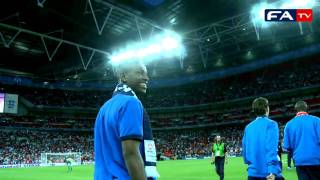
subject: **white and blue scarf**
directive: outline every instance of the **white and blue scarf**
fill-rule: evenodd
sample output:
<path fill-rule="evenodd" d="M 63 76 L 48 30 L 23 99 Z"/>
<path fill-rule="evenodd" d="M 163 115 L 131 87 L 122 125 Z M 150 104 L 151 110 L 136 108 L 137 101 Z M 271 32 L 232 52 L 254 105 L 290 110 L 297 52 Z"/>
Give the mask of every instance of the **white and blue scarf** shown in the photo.
<path fill-rule="evenodd" d="M 151 127 L 150 120 L 149 116 L 147 112 L 144 107 L 143 118 L 143 141 L 141 142 L 144 142 L 144 140 L 153 140 L 153 135 Z M 116 94 L 121 94 L 125 95 L 132 96 L 136 97 L 138 100 L 138 98 L 134 92 L 128 85 L 121 83 L 117 85 L 114 91 L 113 96 L 118 95 Z M 156 163 L 152 162 L 147 162 L 145 156 L 144 143 L 141 143 L 140 150 L 142 155 L 143 161 L 144 159 L 145 166 L 156 166 Z"/>

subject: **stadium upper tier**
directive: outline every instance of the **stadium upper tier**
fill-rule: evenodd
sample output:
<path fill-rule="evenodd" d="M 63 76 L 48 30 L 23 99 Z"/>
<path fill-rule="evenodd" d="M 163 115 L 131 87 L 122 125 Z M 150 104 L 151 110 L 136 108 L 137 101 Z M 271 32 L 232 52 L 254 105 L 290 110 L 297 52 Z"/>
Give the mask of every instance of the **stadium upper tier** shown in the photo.
<path fill-rule="evenodd" d="M 152 88 L 148 90 L 147 96 L 142 98 L 144 105 L 148 108 L 171 107 L 202 104 L 213 103 L 247 97 L 253 97 L 281 91 L 320 85 L 320 65 L 319 60 L 310 60 L 308 61 L 301 61 L 272 66 L 252 72 L 217 80 L 205 81 L 201 83 L 184 85 L 182 86 L 166 88 Z M 16 93 L 37 105 L 64 107 L 71 107 L 98 108 L 111 97 L 113 91 L 91 91 L 87 90 L 78 91 L 36 88 L 23 88 L 16 86 L 8 86 L 1 91 Z"/>
<path fill-rule="evenodd" d="M 150 114 L 151 120 L 151 124 L 154 130 L 174 129 L 215 127 L 233 124 L 240 124 L 249 122 L 252 118 L 250 103 L 245 103 L 240 106 L 236 102 L 233 107 L 218 109 L 188 111 L 183 113 L 177 112 L 154 114 Z M 27 128 L 32 129 L 49 129 L 57 131 L 62 129 L 76 132 L 80 131 L 89 132 L 93 130 L 95 119 L 95 115 L 79 116 L 81 115 L 65 115 L 61 114 L 47 115 L 40 114 L 34 115 L 30 114 L 30 115 L 21 116 L 9 115 L 0 115 L 0 127 L 4 127 L 8 129 L 23 129 Z M 270 117 L 281 121 L 285 121 L 293 117 L 295 114 L 293 106 L 296 101 L 303 99 L 308 103 L 310 112 L 316 115 L 320 113 L 319 109 L 320 105 L 320 94 L 316 95 L 300 96 L 297 98 L 282 98 L 275 100 L 270 100 Z"/>

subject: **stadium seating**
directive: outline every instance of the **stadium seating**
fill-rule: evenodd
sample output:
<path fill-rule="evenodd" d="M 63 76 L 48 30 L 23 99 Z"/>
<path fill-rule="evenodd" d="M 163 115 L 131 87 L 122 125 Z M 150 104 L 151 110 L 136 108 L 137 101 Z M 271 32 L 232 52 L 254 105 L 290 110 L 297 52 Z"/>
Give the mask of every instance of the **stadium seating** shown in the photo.
<path fill-rule="evenodd" d="M 157 149 L 161 154 L 172 159 L 202 158 L 211 156 L 211 150 L 212 144 L 214 140 L 215 135 L 221 135 L 228 146 L 228 151 L 230 155 L 237 156 L 241 154 L 241 143 L 240 143 L 243 131 L 240 127 L 230 127 L 228 128 L 219 128 L 203 130 L 192 130 L 164 132 L 156 132 L 155 137 Z"/>
<path fill-rule="evenodd" d="M 78 152 L 82 152 L 82 162 L 93 161 L 93 136 L 88 134 L 76 134 L 56 132 L 34 131 L 14 131 L 0 130 L 0 165 L 15 164 L 35 164 L 40 163 L 40 157 L 41 153 L 53 153 Z"/>
<path fill-rule="evenodd" d="M 196 105 L 221 102 L 232 104 L 232 100 L 241 98 L 246 99 L 259 96 L 278 96 L 275 100 L 270 101 L 271 116 L 277 119 L 282 130 L 285 122 L 293 116 L 293 104 L 299 99 L 303 99 L 308 102 L 310 111 L 318 113 L 320 105 L 320 96 L 319 91 L 302 96 L 304 88 L 320 86 L 320 65 L 316 63 L 304 65 L 302 63 L 297 65 L 295 73 L 290 71 L 290 65 L 282 65 L 285 67 L 272 70 L 267 68 L 258 72 L 254 72 L 217 80 L 212 80 L 196 84 L 192 84 L 171 88 L 151 89 L 147 97 L 143 101 L 145 105 L 153 110 L 159 108 L 169 107 L 180 108 L 177 106 Z M 35 163 L 39 163 L 41 152 L 82 152 L 84 161 L 93 161 L 93 149 L 92 130 L 95 118 L 93 115 L 86 117 L 71 115 L 43 115 L 29 114 L 24 116 L 8 115 L 0 115 L 0 164 Z M 155 129 L 154 134 L 158 151 L 163 156 L 173 159 L 201 158 L 210 156 L 213 139 L 216 134 L 221 135 L 227 143 L 229 154 L 237 156 L 242 152 L 240 144 L 244 125 L 252 119 L 250 103 L 247 102 L 240 107 L 234 104 L 227 108 L 220 109 L 192 111 L 185 113 L 164 113 L 165 115 L 150 114 L 152 127 Z M 16 93 L 28 100 L 34 105 L 38 105 L 61 108 L 67 107 L 98 108 L 111 96 L 112 91 L 78 91 L 45 89 L 37 88 L 4 86 L 3 91 Z M 283 98 L 280 93 L 286 90 L 294 90 L 298 92 L 294 98 Z M 174 129 L 163 132 L 168 127 Z M 169 94 L 171 96 L 163 96 Z M 20 131 L 23 127 L 24 131 Z"/>
<path fill-rule="evenodd" d="M 211 80 L 199 83 L 185 85 L 181 86 L 156 89 L 150 88 L 147 97 L 143 98 L 145 106 L 149 108 L 172 107 L 190 105 L 196 105 L 237 99 L 247 97 L 257 96 L 280 91 L 320 85 L 320 64 L 316 61 L 312 62 L 303 62 L 295 64 L 290 63 L 275 67 L 269 67 L 257 71 L 229 77 L 217 80 Z M 64 107 L 88 107 L 99 108 L 112 94 L 112 90 L 104 91 L 81 91 L 61 90 L 25 88 L 22 89 L 17 87 L 7 87 L 4 91 L 18 94 L 24 97 L 28 100 L 37 105 Z M 294 73 L 290 70 L 294 68 Z"/>

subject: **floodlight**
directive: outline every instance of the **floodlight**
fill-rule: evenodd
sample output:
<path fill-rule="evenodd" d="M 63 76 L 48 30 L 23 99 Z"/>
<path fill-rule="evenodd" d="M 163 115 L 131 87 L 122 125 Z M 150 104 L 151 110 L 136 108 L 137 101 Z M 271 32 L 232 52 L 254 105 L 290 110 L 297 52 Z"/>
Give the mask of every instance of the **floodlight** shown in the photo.
<path fill-rule="evenodd" d="M 273 4 L 269 4 L 265 2 L 263 2 L 258 4 L 257 4 L 252 7 L 251 14 L 251 19 L 253 23 L 257 26 L 264 28 L 270 27 L 269 26 L 273 23 L 269 22 L 265 22 L 265 9 L 274 9 L 277 7 Z"/>
<path fill-rule="evenodd" d="M 293 0 L 289 2 L 285 1 L 283 1 L 280 7 L 283 9 L 311 9 L 316 5 L 316 1 L 314 0 Z"/>
<path fill-rule="evenodd" d="M 114 53 L 110 56 L 111 62 L 113 64 L 117 64 L 124 61 L 134 60 L 138 60 L 148 62 L 160 59 L 166 58 L 181 57 L 185 57 L 185 49 L 182 43 L 182 38 L 178 34 L 171 31 L 165 31 L 163 34 L 156 35 L 148 40 L 141 42 L 128 44 L 125 48 L 122 48 L 118 51 Z"/>

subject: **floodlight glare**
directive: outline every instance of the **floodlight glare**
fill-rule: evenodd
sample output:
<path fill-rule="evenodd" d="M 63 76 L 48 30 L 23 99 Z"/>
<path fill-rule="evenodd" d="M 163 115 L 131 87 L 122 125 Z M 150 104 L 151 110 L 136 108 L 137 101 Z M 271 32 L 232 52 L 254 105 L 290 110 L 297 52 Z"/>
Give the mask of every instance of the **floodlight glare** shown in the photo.
<path fill-rule="evenodd" d="M 260 27 L 265 28 L 269 27 L 272 23 L 270 22 L 265 22 L 264 13 L 265 15 L 265 9 L 274 9 L 276 8 L 274 4 L 269 4 L 265 2 L 263 2 L 258 4 L 257 4 L 252 7 L 251 14 L 251 19 L 252 21 L 255 25 Z"/>
<path fill-rule="evenodd" d="M 316 4 L 316 0 L 292 0 L 291 2 L 283 1 L 281 6 L 280 7 L 284 9 L 312 9 Z"/>
<path fill-rule="evenodd" d="M 135 60 L 139 60 L 147 62 L 164 58 L 183 57 L 185 56 L 185 49 L 182 43 L 182 39 L 179 35 L 175 33 L 170 31 L 166 31 L 165 33 L 157 35 L 150 39 L 146 41 L 142 42 L 129 44 L 126 48 L 122 48 L 122 49 L 114 53 L 110 56 L 111 64 L 117 64 L 124 61 Z"/>

